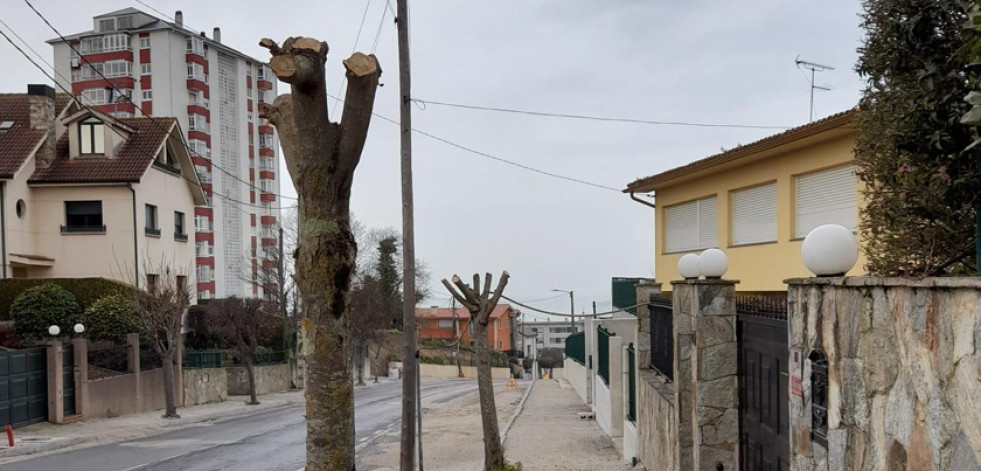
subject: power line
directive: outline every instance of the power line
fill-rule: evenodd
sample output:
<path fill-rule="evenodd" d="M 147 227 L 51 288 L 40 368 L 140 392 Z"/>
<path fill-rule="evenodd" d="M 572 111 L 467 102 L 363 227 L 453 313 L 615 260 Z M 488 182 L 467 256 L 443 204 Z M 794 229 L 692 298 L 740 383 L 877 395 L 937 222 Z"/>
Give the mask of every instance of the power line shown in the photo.
<path fill-rule="evenodd" d="M 568 313 L 559 313 L 540 309 L 520 302 L 503 295 L 500 297 L 517 305 L 536 312 L 548 315 L 568 318 L 573 317 L 578 317 L 582 318 L 589 317 L 596 317 L 604 315 L 608 315 L 627 311 L 630 309 L 642 306 L 645 304 L 637 304 L 612 311 L 589 314 L 581 314 L 575 315 Z"/>
<path fill-rule="evenodd" d="M 434 105 L 481 111 L 488 111 L 519 114 L 544 117 L 552 117 L 610 122 L 618 122 L 649 125 L 683 126 L 694 127 L 723 128 L 764 129 L 775 129 L 782 130 L 789 129 L 791 126 L 757 125 L 713 123 L 705 123 L 674 121 L 663 121 L 628 118 L 594 116 L 586 115 L 557 113 L 483 106 L 435 101 L 412 98 L 412 101 L 425 105 Z"/>
<path fill-rule="evenodd" d="M 372 46 L 371 53 L 374 54 L 377 48 L 382 30 L 388 11 L 388 9 L 385 9 L 382 16 L 378 26 Z M 386 0 L 388 2 L 389 10 L 391 7 L 390 0 Z"/>
<path fill-rule="evenodd" d="M 62 85 L 50 74 L 22 49 L 0 28 L 0 36 L 3 36 L 13 47 L 39 70 L 59 88 L 67 94 L 71 96 L 72 92 Z M 226 200 L 235 202 L 244 205 L 264 209 L 289 209 L 289 207 L 267 207 L 246 202 L 219 193 L 212 190 L 212 194 Z M 156 157 L 146 149 L 137 145 L 133 147 L 143 154 L 155 161 Z M 205 191 L 205 189 L 201 183 L 187 177 L 180 173 L 178 176 Z M 89 109 L 88 106 L 73 97 L 73 100 L 83 109 Z M 169 130 L 162 128 L 169 136 Z M 159 127 L 159 123 L 156 123 Z"/>
<path fill-rule="evenodd" d="M 351 54 L 353 55 L 357 47 L 365 22 L 369 9 L 372 0 L 367 0 L 363 14 L 355 40 L 353 44 Z M 343 95 L 345 89 L 347 78 L 346 73 L 342 79 L 341 85 L 339 89 Z M 333 119 L 335 113 L 338 107 L 336 106 L 330 110 L 330 119 Z"/>
<path fill-rule="evenodd" d="M 536 173 L 559 179 L 616 192 L 621 194 L 621 190 L 616 188 L 550 172 L 516 162 L 495 156 L 491 154 L 473 149 L 468 147 L 421 130 L 412 127 L 412 131 L 429 138 L 476 155 L 480 156 L 513 166 Z M 396 121 L 372 111 L 372 114 L 378 118 L 396 125 L 400 124 Z M 342 104 L 344 102 L 340 98 L 330 94 L 328 96 Z"/>
<path fill-rule="evenodd" d="M 45 24 L 79 57 L 81 61 L 90 66 L 89 68 L 103 79 L 109 87 L 121 97 L 125 95 L 99 70 L 89 61 L 61 34 L 59 30 L 52 25 L 43 14 L 38 11 L 29 0 L 23 0 Z M 277 196 L 284 199 L 289 199 L 298 200 L 298 198 L 293 197 L 276 193 L 267 192 L 259 187 L 240 178 L 236 175 L 216 164 L 209 158 L 210 165 L 223 173 L 240 182 L 246 184 L 248 188 Z M 156 119 L 144 111 L 141 106 L 130 98 L 129 102 L 146 117 L 165 133 L 168 130 L 158 123 Z M 191 154 L 199 155 L 196 151 L 192 150 L 181 134 L 181 145 Z M 66 90 L 66 92 L 73 95 L 73 93 Z"/>

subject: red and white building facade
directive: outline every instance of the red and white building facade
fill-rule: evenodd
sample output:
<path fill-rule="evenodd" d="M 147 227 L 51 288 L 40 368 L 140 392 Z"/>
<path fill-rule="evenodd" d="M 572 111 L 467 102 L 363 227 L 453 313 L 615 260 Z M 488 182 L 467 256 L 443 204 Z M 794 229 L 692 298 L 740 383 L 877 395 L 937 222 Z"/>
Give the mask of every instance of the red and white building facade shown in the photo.
<path fill-rule="evenodd" d="M 93 30 L 53 40 L 54 62 L 59 81 L 85 104 L 117 117 L 163 116 L 178 118 L 208 202 L 195 208 L 196 277 L 198 298 L 259 297 L 278 288 L 272 285 L 262 286 L 261 270 L 276 269 L 280 218 L 278 140 L 272 125 L 264 125 L 258 114 L 277 96 L 277 82 L 267 65 L 221 43 L 220 30 L 215 28 L 212 38 L 183 27 L 183 14 L 178 11 L 171 23 L 133 8 L 125 9 L 93 17 Z"/>

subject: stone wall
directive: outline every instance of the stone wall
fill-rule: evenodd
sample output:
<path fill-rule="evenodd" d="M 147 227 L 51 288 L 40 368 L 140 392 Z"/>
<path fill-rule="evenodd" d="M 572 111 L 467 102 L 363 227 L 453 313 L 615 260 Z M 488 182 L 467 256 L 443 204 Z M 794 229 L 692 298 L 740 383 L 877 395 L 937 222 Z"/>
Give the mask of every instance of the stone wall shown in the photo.
<path fill-rule="evenodd" d="M 589 404 L 588 388 L 587 384 L 588 378 L 587 370 L 585 366 L 570 358 L 565 358 L 564 365 L 565 378 L 577 393 L 582 400 L 584 404 Z"/>
<path fill-rule="evenodd" d="M 637 457 L 650 470 L 679 470 L 678 455 L 679 438 L 678 433 L 678 416 L 675 404 L 675 388 L 673 383 L 667 383 L 663 377 L 656 375 L 650 368 L 643 368 L 638 371 L 637 384 L 638 388 L 637 401 Z"/>
<path fill-rule="evenodd" d="M 981 280 L 974 278 L 931 278 L 920 280 L 857 277 L 853 278 L 818 278 L 789 280 L 791 427 L 792 470 L 864 470 L 895 469 L 981 471 L 981 332 Z M 828 365 L 827 412 L 827 446 L 812 438 L 812 354 L 817 349 L 826 356 Z"/>
<path fill-rule="evenodd" d="M 291 387 L 291 374 L 289 364 L 280 364 L 260 366 L 254 366 L 257 395 L 262 395 L 270 393 L 289 391 Z M 226 367 L 228 390 L 228 395 L 249 395 L 249 385 L 246 367 Z"/>
<path fill-rule="evenodd" d="M 185 406 L 190 406 L 216 402 L 224 402 L 228 395 L 228 380 L 226 370 L 222 368 L 206 368 L 204 369 L 183 369 L 183 394 Z"/>

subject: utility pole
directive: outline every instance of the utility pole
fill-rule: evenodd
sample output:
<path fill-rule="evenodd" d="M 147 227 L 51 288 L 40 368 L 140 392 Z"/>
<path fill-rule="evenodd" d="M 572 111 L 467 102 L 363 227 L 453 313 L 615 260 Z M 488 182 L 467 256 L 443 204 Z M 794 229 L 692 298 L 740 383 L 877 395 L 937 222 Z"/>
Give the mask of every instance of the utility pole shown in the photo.
<path fill-rule="evenodd" d="M 417 394 L 418 369 L 416 360 L 417 354 L 415 316 L 415 276 L 414 221 L 412 175 L 411 103 L 409 37 L 408 30 L 409 22 L 407 0 L 397 0 L 397 17 L 400 95 L 401 179 L 403 230 L 403 366 L 404 371 L 401 425 L 400 460 L 400 471 L 412 471 L 415 458 L 416 427 L 417 423 L 416 417 L 419 398 Z"/>
<path fill-rule="evenodd" d="M 594 318 L 597 312 L 596 303 L 594 300 L 592 303 L 592 311 L 594 316 Z"/>
<path fill-rule="evenodd" d="M 836 69 L 834 67 L 830 66 L 803 60 L 798 56 L 795 61 L 798 68 L 802 67 L 811 71 L 810 84 L 810 116 L 809 120 L 813 122 L 814 116 L 814 90 L 831 91 L 830 87 L 815 85 L 815 72 L 819 71 L 834 70 Z"/>
<path fill-rule="evenodd" d="M 570 299 L 570 306 L 571 320 L 570 318 L 571 323 L 572 333 L 576 333 L 575 317 L 574 308 L 574 291 L 569 291 Z"/>

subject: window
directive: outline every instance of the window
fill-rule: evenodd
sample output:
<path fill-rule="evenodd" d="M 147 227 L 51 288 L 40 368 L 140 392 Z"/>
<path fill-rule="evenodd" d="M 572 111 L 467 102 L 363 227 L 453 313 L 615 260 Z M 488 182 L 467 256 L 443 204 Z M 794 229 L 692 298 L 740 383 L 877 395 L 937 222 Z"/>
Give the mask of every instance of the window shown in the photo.
<path fill-rule="evenodd" d="M 204 70 L 204 66 L 200 64 L 191 62 L 192 63 L 187 63 L 187 69 L 188 73 L 187 78 L 192 79 L 198 80 L 203 82 L 207 82 L 207 76 Z"/>
<path fill-rule="evenodd" d="M 107 90 L 102 88 L 95 88 L 83 90 L 80 98 L 84 105 L 88 106 L 106 104 L 107 102 Z"/>
<path fill-rule="evenodd" d="M 813 229 L 824 224 L 838 224 L 854 231 L 857 225 L 857 182 L 854 166 L 850 165 L 799 176 L 796 183 L 795 234 L 796 238 L 803 238 Z"/>
<path fill-rule="evenodd" d="M 99 20 L 99 28 L 98 28 L 100 32 L 112 32 L 116 30 L 115 19 L 106 19 L 102 20 Z"/>
<path fill-rule="evenodd" d="M 153 205 L 147 204 L 145 206 L 145 230 L 147 235 L 155 236 L 159 236 L 161 231 L 158 224 L 157 213 L 157 207 Z"/>
<path fill-rule="evenodd" d="M 265 66 L 261 65 L 257 65 L 257 74 L 258 80 L 267 80 L 268 76 Z"/>
<path fill-rule="evenodd" d="M 187 52 L 190 53 L 204 56 L 204 42 L 202 38 L 196 36 L 192 36 L 187 38 Z"/>
<path fill-rule="evenodd" d="M 274 143 L 273 135 L 269 134 L 259 134 L 259 146 L 265 148 L 271 148 Z"/>
<path fill-rule="evenodd" d="M 103 224 L 102 201 L 65 201 L 66 219 L 66 225 L 63 229 L 63 232 L 105 232 L 105 227 Z"/>
<path fill-rule="evenodd" d="M 80 154 L 104 154 L 105 126 L 101 121 L 93 117 L 82 120 L 79 124 L 79 136 Z"/>
<path fill-rule="evenodd" d="M 117 77 L 128 76 L 132 75 L 132 62 L 121 60 L 116 60 L 112 61 L 103 62 L 103 75 L 108 78 Z"/>
<path fill-rule="evenodd" d="M 437 323 L 437 327 L 441 329 L 452 329 L 453 327 L 453 320 L 449 319 L 439 319 Z"/>
<path fill-rule="evenodd" d="M 150 75 L 151 73 L 152 68 L 150 63 L 143 63 L 145 64 L 141 64 L 141 75 Z"/>
<path fill-rule="evenodd" d="M 117 18 L 117 28 L 121 30 L 127 29 L 131 29 L 133 26 L 133 16 L 123 16 Z"/>
<path fill-rule="evenodd" d="M 732 245 L 772 242 L 777 241 L 777 187 L 775 182 L 751 188 L 732 192 Z"/>
<path fill-rule="evenodd" d="M 265 179 L 261 179 L 260 182 L 260 187 L 263 192 L 268 193 L 272 193 L 274 188 L 273 189 L 274 185 L 273 181 Z"/>
<path fill-rule="evenodd" d="M 174 211 L 174 231 L 175 239 L 179 239 L 182 238 L 185 242 L 187 239 L 187 235 L 185 231 L 185 214 L 182 212 L 178 212 Z"/>
<path fill-rule="evenodd" d="M 18 218 L 22 218 L 24 214 L 26 211 L 26 204 L 24 200 L 23 199 L 19 199 L 16 203 L 15 211 Z"/>
<path fill-rule="evenodd" d="M 201 257 L 210 257 L 214 256 L 214 246 L 210 245 L 206 240 L 201 242 L 197 242 L 195 246 L 195 252 L 196 256 Z"/>
<path fill-rule="evenodd" d="M 131 48 L 130 43 L 131 39 L 129 35 L 125 33 L 114 33 L 81 39 L 79 50 L 82 55 L 92 54 L 122 50 L 128 50 Z M 111 20 L 102 20 L 105 21 L 113 21 Z"/>
<path fill-rule="evenodd" d="M 664 248 L 665 252 L 679 252 L 713 248 L 717 246 L 717 223 L 716 196 L 701 199 L 668 207 L 665 210 L 665 241 Z"/>
<path fill-rule="evenodd" d="M 206 142 L 202 140 L 198 139 L 188 139 L 188 145 L 193 152 L 199 156 L 204 157 L 210 158 L 210 151 Z"/>
<path fill-rule="evenodd" d="M 258 90 L 257 94 L 258 96 L 258 103 L 262 104 L 267 102 L 267 94 L 265 90 Z"/>
<path fill-rule="evenodd" d="M 151 44 L 151 42 L 150 37 L 140 37 L 139 42 L 139 48 L 142 49 L 149 49 Z"/>
<path fill-rule="evenodd" d="M 196 131 L 209 132 L 209 126 L 206 117 L 202 115 L 194 114 L 189 114 L 189 125 L 188 129 L 191 131 Z"/>
<path fill-rule="evenodd" d="M 195 217 L 195 228 L 196 232 L 213 232 L 213 227 L 211 222 L 207 216 L 197 215 Z"/>
<path fill-rule="evenodd" d="M 550 343 L 555 344 L 562 344 L 564 339 L 558 337 L 554 337 L 550 339 Z"/>
<path fill-rule="evenodd" d="M 145 101 L 151 101 L 152 99 L 152 90 L 143 90 L 142 92 L 141 90 L 142 100 Z"/>
<path fill-rule="evenodd" d="M 213 281 L 213 275 L 210 267 L 206 265 L 200 265 L 196 267 L 197 282 L 208 282 Z"/>
<path fill-rule="evenodd" d="M 186 293 L 189 291 L 190 287 L 187 280 L 187 276 L 183 275 L 177 275 L 175 278 L 175 282 L 178 292 L 182 293 Z"/>
<path fill-rule="evenodd" d="M 572 333 L 572 327 L 553 327 L 548 330 L 552 333 Z"/>
<path fill-rule="evenodd" d="M 146 274 L 146 278 L 147 290 L 153 292 L 158 284 L 159 276 L 156 274 Z"/>

